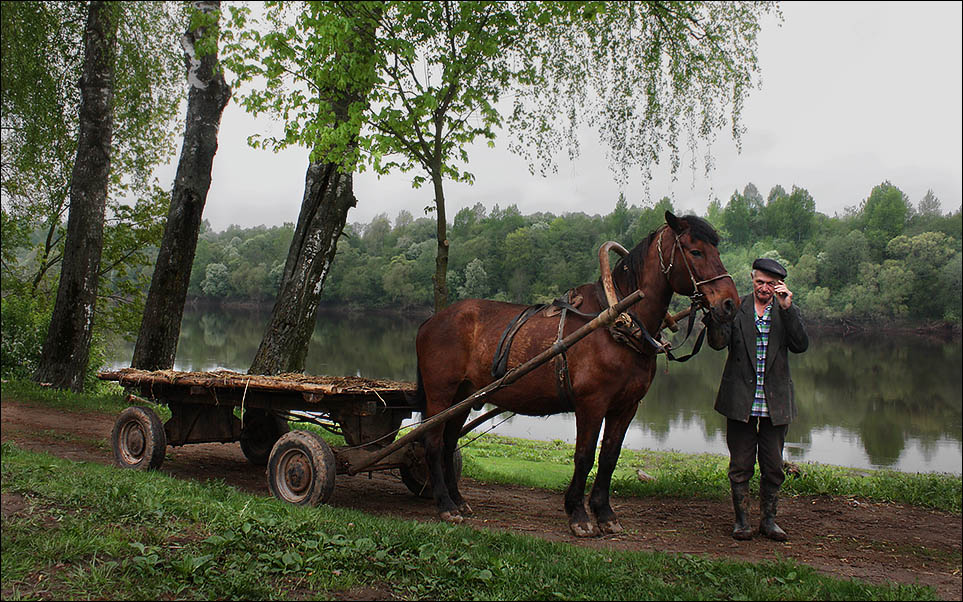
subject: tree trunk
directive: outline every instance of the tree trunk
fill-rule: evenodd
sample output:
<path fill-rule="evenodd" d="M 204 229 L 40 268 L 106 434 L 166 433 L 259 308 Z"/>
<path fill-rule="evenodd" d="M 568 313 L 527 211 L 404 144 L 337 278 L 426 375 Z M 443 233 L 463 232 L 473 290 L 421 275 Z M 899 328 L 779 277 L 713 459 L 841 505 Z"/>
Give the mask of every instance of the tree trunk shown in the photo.
<path fill-rule="evenodd" d="M 339 172 L 336 165 L 311 162 L 308 166 L 302 207 L 287 259 L 275 306 L 264 336 L 249 370 L 251 374 L 274 375 L 289 372 L 303 372 L 309 344 L 315 325 L 316 313 L 324 282 L 334 258 L 338 240 L 346 222 L 348 210 L 356 205 L 351 174 Z"/>
<path fill-rule="evenodd" d="M 90 2 L 85 33 L 85 54 L 83 72 L 79 85 L 81 90 L 80 121 L 77 154 L 71 179 L 67 234 L 56 301 L 35 377 L 38 382 L 49 383 L 56 387 L 82 391 L 88 361 L 99 276 L 113 128 L 113 102 L 117 20 L 110 2 Z"/>
<path fill-rule="evenodd" d="M 435 314 L 448 306 L 447 271 L 449 256 L 449 242 L 447 238 L 447 229 L 445 205 L 441 171 L 440 166 L 432 171 L 432 178 L 434 186 L 435 195 L 437 243 L 436 264 L 436 270 L 433 276 L 434 304 Z"/>
<path fill-rule="evenodd" d="M 201 26 L 186 32 L 182 39 L 186 60 L 189 91 L 185 133 L 164 234 L 159 251 L 132 360 L 131 366 L 147 370 L 169 369 L 173 367 L 179 334 L 203 212 L 211 182 L 212 163 L 217 149 L 217 137 L 222 114 L 232 94 L 220 68 L 216 51 L 198 57 L 196 43 L 206 35 L 217 35 Z M 220 1 L 195 1 L 195 9 L 204 13 L 220 10 Z"/>
<path fill-rule="evenodd" d="M 356 205 L 353 189 L 353 178 L 351 172 L 342 172 L 337 164 L 310 160 L 306 173 L 304 193 L 299 218 L 286 261 L 284 271 L 270 322 L 249 370 L 249 374 L 272 375 L 303 372 L 311 338 L 314 331 L 316 314 L 324 283 L 336 254 L 337 244 L 346 222 L 348 210 Z M 352 16 L 354 3 L 345 3 L 340 7 L 355 23 L 358 44 L 368 44 L 374 39 L 374 28 L 381 13 L 379 5 L 364 9 L 361 14 Z M 324 92 L 332 96 L 331 108 L 339 122 L 346 123 L 350 120 L 350 106 L 365 99 L 368 90 L 352 89 L 329 89 Z"/>

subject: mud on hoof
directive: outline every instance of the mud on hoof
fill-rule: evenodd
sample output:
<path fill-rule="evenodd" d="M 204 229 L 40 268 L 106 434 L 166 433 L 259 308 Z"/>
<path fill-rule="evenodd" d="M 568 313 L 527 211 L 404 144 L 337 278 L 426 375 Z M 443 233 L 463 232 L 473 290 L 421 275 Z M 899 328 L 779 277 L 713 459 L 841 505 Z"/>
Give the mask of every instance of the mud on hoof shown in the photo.
<path fill-rule="evenodd" d="M 473 510 L 470 505 L 466 502 L 462 502 L 458 508 L 458 513 L 465 517 L 471 516 L 474 514 Z"/>
<path fill-rule="evenodd" d="M 440 519 L 444 521 L 453 524 L 461 524 L 464 520 L 463 516 L 456 511 L 446 511 L 441 513 L 440 514 Z"/>
<path fill-rule="evenodd" d="M 573 534 L 577 537 L 593 537 L 599 534 L 594 524 L 590 522 L 571 522 L 569 526 Z"/>
<path fill-rule="evenodd" d="M 613 520 L 601 522 L 599 524 L 599 528 L 602 534 L 610 535 L 619 533 L 623 531 L 623 528 L 620 523 L 619 519 L 613 519 Z"/>

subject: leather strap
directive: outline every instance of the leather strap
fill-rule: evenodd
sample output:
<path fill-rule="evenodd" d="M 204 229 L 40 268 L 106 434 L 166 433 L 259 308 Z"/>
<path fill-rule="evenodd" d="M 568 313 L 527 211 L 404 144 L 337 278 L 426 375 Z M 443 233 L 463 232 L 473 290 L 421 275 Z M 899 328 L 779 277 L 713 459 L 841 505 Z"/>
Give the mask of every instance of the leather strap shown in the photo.
<path fill-rule="evenodd" d="M 559 398 L 572 410 L 575 406 L 575 400 L 574 391 L 571 382 L 566 355 L 564 350 L 554 357 L 553 361 L 556 377 L 556 386 Z M 563 332 L 566 315 L 568 308 L 563 307 L 560 317 L 557 337 L 554 344 L 558 346 L 564 337 Z"/>
<path fill-rule="evenodd" d="M 503 332 L 497 347 L 496 352 L 493 358 L 491 373 L 494 378 L 500 378 L 507 373 L 507 368 L 508 358 L 512 342 L 515 336 L 520 329 L 529 318 L 546 307 L 546 304 L 526 307 L 521 313 L 512 320 Z"/>

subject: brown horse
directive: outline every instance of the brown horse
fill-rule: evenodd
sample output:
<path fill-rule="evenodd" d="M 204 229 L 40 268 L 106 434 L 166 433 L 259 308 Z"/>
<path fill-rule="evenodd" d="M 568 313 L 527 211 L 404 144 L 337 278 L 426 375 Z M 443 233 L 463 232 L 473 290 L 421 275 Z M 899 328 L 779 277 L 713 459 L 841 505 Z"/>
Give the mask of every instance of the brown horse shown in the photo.
<path fill-rule="evenodd" d="M 621 526 L 609 503 L 609 486 L 627 428 L 655 376 L 657 349 L 651 343 L 639 342 L 633 346 L 617 342 L 608 329 L 601 328 L 588 335 L 565 353 L 568 367 L 569 395 L 560 395 L 559 376 L 550 364 L 540 366 L 511 385 L 490 395 L 484 400 L 500 408 L 525 415 L 542 416 L 572 411 L 576 414 L 577 435 L 573 477 L 565 495 L 565 507 L 572 532 L 579 537 L 621 531 Z M 612 279 L 580 285 L 569 298 L 582 297 L 579 313 L 596 314 L 615 302 L 607 299 L 603 288 L 616 289 L 624 296 L 639 288 L 646 295 L 627 312 L 650 333 L 658 332 L 674 292 L 688 296 L 722 322 L 732 319 L 740 300 L 734 284 L 718 256 L 718 235 L 706 221 L 694 216 L 679 218 L 666 211 L 666 223 L 619 260 L 612 272 Z M 440 412 L 493 381 L 492 361 L 505 328 L 525 307 L 487 300 L 469 299 L 455 303 L 423 323 L 417 333 L 418 384 L 426 418 Z M 424 440 L 433 496 L 442 520 L 459 522 L 472 511 L 459 492 L 452 458 L 468 410 L 427 431 Z M 517 366 L 549 347 L 559 337 L 559 316 L 548 317 L 540 310 L 518 330 L 508 356 L 508 368 Z M 586 480 L 594 462 L 595 451 L 603 419 L 605 424 L 597 474 L 588 503 L 599 528 L 589 519 L 584 502 Z M 573 313 L 565 322 L 565 336 L 590 319 Z"/>

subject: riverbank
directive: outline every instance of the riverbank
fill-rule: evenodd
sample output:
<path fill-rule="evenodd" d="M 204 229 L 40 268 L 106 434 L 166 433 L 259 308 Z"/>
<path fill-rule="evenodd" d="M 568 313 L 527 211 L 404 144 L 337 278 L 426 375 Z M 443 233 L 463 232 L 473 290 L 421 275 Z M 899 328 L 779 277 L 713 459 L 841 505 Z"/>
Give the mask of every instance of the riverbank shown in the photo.
<path fill-rule="evenodd" d="M 958 323 L 938 321 L 922 322 L 866 319 L 818 318 L 805 316 L 807 328 L 815 332 L 842 336 L 865 333 L 883 333 L 897 335 L 913 335 L 945 341 L 957 341 L 963 339 L 963 326 Z M 347 307 L 343 305 L 326 304 L 322 302 L 317 309 L 319 313 L 331 315 L 356 315 L 360 313 L 382 316 L 398 316 L 412 320 L 423 321 L 432 315 L 433 311 L 432 307 L 368 307 L 360 305 Z M 269 314 L 273 310 L 274 300 L 230 300 L 222 301 L 194 297 L 187 300 L 191 306 L 199 309 L 226 308 Z"/>

